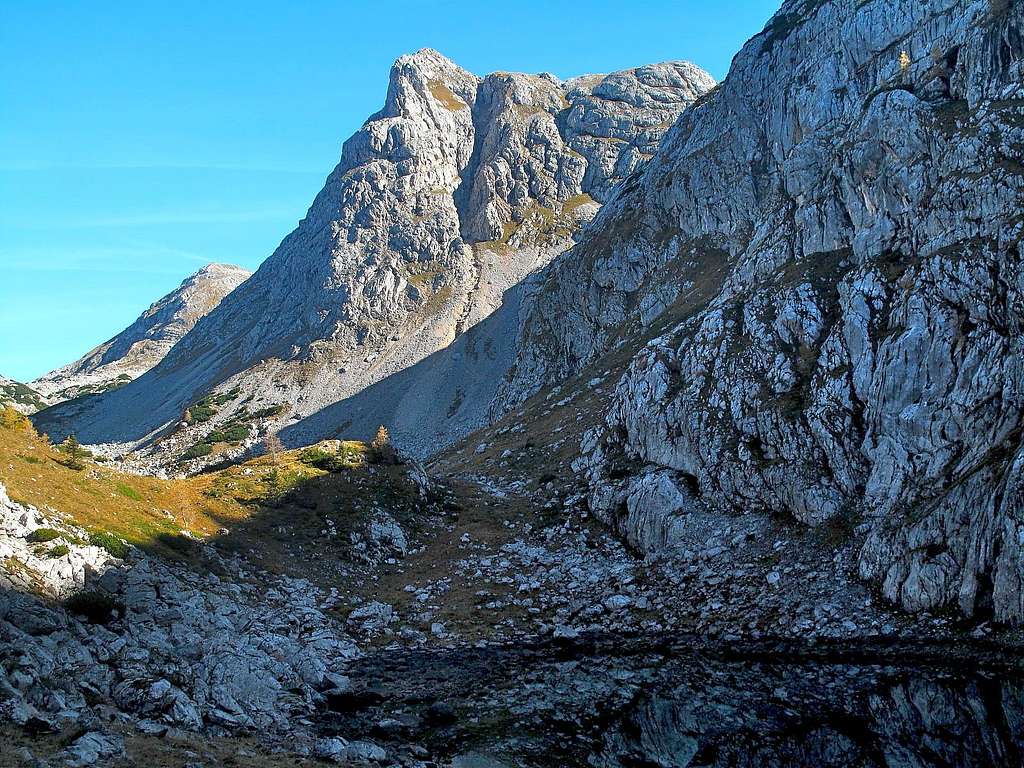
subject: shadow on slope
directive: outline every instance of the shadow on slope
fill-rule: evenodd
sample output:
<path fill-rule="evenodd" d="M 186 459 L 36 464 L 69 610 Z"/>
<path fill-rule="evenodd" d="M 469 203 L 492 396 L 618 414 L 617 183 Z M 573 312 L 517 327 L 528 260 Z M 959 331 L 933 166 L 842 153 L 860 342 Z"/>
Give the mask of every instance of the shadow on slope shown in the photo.
<path fill-rule="evenodd" d="M 381 424 L 387 426 L 396 445 L 409 454 L 420 457 L 430 455 L 487 423 L 488 411 L 501 382 L 514 361 L 524 298 L 533 281 L 528 278 L 505 292 L 501 306 L 490 315 L 457 337 L 451 344 L 416 363 L 369 386 L 355 395 L 328 406 L 282 429 L 279 434 L 287 446 L 296 447 L 327 438 L 339 437 L 369 440 Z"/>

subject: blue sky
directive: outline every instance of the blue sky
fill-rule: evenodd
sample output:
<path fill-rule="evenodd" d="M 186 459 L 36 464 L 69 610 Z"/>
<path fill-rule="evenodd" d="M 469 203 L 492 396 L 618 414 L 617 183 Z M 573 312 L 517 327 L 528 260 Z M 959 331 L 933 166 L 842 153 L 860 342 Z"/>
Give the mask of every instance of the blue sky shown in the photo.
<path fill-rule="evenodd" d="M 689 59 L 721 79 L 744 41 L 762 29 L 779 0 L 644 2 L 321 2 L 51 2 L 5 1 L 0 12 L 0 332 L 0 373 L 25 381 L 72 360 L 125 327 L 153 301 L 208 261 L 222 261 L 255 268 L 296 224 L 338 158 L 342 141 L 383 104 L 390 65 L 397 56 L 429 45 L 479 75 L 498 69 L 571 75 L 609 71 L 666 59 Z"/>

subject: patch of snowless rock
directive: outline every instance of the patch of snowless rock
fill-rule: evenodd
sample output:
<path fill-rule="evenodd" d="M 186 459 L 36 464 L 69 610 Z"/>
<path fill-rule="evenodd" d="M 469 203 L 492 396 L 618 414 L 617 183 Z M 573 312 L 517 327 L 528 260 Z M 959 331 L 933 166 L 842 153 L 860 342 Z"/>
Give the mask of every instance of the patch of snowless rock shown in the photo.
<path fill-rule="evenodd" d="M 58 438 L 73 430 L 84 443 L 136 442 L 177 424 L 185 408 L 209 392 L 237 392 L 206 425 L 182 428 L 188 439 L 166 441 L 152 448 L 171 459 L 233 414 L 278 406 L 286 409 L 271 426 L 291 446 L 330 437 L 370 438 L 380 423 L 388 425 L 394 442 L 408 452 L 424 455 L 484 424 L 494 391 L 512 359 L 530 275 L 566 249 L 618 183 L 646 161 L 682 110 L 715 84 L 710 76 L 690 63 L 672 62 L 564 81 L 545 74 L 496 73 L 479 79 L 432 49 L 401 57 L 393 67 L 384 107 L 344 144 L 341 159 L 302 221 L 255 273 L 194 327 L 152 371 L 120 389 L 83 402 L 58 406 L 39 417 L 39 428 Z"/>
<path fill-rule="evenodd" d="M 501 393 L 503 409 L 602 356 L 622 329 L 648 339 L 620 378 L 605 426 L 586 436 L 579 468 L 589 482 L 591 508 L 639 547 L 676 538 L 702 508 L 783 514 L 809 525 L 868 525 L 857 568 L 892 601 L 911 611 L 949 608 L 1014 624 L 1024 622 L 1024 333 L 1024 176 L 1020 163 L 1024 134 L 1024 5 L 1016 2 L 884 0 L 791 0 L 737 55 L 726 81 L 679 118 L 652 159 L 624 182 L 576 247 L 553 265 L 529 312 L 511 379 Z"/>
<path fill-rule="evenodd" d="M 178 288 L 155 302 L 126 329 L 76 361 L 53 371 L 32 382 L 32 387 L 52 404 L 84 394 L 123 384 L 143 374 L 159 362 L 167 353 L 196 323 L 200 318 L 214 309 L 222 299 L 250 276 L 252 272 L 236 266 L 212 263 L 185 279 Z"/>
<path fill-rule="evenodd" d="M 37 729 L 80 727 L 90 732 L 67 751 L 65 765 L 87 765 L 116 751 L 116 737 L 107 732 L 110 722 L 124 721 L 156 735 L 174 729 L 218 734 L 254 730 L 303 754 L 313 750 L 313 737 L 302 722 L 322 704 L 324 693 L 347 685 L 339 667 L 359 654 L 354 644 L 322 610 L 330 600 L 306 581 L 252 572 L 228 559 L 219 564 L 225 578 L 177 567 L 132 550 L 127 560 L 118 560 L 97 547 L 80 545 L 85 533 L 9 499 L 0 484 L 0 637 L 0 714 L 5 719 Z M 54 600 L 72 595 L 107 595 L 115 607 L 110 622 L 90 625 Z M 42 526 L 60 531 L 61 537 L 45 544 L 32 544 L 30 535 Z M 68 554 L 47 558 L 44 549 L 63 543 Z"/>

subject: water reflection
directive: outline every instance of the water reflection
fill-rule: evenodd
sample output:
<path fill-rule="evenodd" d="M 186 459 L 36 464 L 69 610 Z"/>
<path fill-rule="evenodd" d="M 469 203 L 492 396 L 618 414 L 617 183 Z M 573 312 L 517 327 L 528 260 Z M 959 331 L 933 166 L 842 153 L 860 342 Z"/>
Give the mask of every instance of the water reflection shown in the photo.
<path fill-rule="evenodd" d="M 725 655 L 681 647 L 625 650 L 608 642 L 599 648 L 467 649 L 452 652 L 418 653 L 392 650 L 360 661 L 352 670 L 353 689 L 323 718 L 324 733 L 378 740 L 391 754 L 468 768 L 507 766 L 593 766 L 597 768 L 828 766 L 1024 766 L 1024 679 L 1013 660 L 968 669 L 964 661 L 914 656 L 911 662 L 889 652 L 877 663 L 859 652 L 854 660 L 787 653 L 776 659 L 762 650 L 745 657 L 742 649 L 731 648 Z"/>

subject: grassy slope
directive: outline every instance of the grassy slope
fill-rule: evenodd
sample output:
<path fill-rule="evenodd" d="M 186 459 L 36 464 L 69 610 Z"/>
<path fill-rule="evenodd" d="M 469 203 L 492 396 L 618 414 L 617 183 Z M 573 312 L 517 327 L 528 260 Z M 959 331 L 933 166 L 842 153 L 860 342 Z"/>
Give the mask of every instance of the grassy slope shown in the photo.
<path fill-rule="evenodd" d="M 12 499 L 55 513 L 93 533 L 109 532 L 137 546 L 173 554 L 169 541 L 186 530 L 202 538 L 214 535 L 222 528 L 229 528 L 252 519 L 265 503 L 270 503 L 297 488 L 330 474 L 302 463 L 297 452 L 284 452 L 276 463 L 266 456 L 223 470 L 189 478 L 168 480 L 125 473 L 88 460 L 80 472 L 62 465 L 62 454 L 34 430 L 28 420 L 10 408 L 0 411 L 0 478 Z M 365 448 L 362 444 L 352 444 L 361 455 Z"/>

